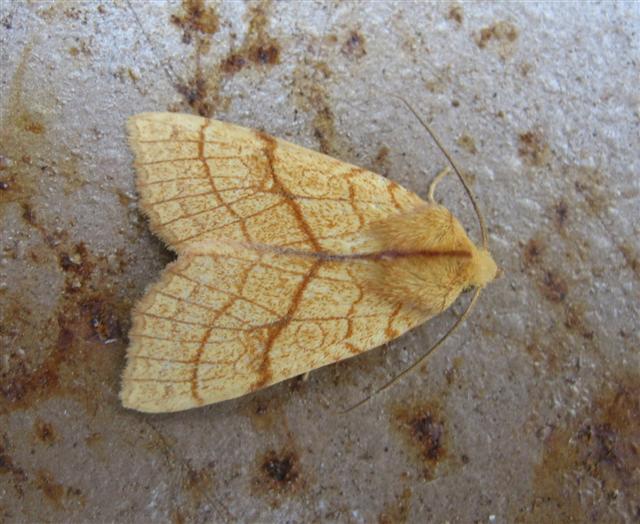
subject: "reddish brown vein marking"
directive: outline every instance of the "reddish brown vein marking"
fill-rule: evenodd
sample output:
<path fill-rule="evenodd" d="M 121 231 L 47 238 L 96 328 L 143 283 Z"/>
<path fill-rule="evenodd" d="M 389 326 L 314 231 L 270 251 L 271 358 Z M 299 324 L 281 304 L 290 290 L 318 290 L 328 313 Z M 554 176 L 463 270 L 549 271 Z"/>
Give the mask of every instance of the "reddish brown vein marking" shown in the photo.
<path fill-rule="evenodd" d="M 210 326 L 205 333 L 201 340 L 194 357 L 194 361 L 191 379 L 191 392 L 194 399 L 200 404 L 204 402 L 198 391 L 198 375 L 204 349 L 215 327 L 216 321 L 232 307 L 238 299 L 233 295 L 219 310 L 212 320 Z M 241 296 L 249 274 L 255 266 L 255 264 L 243 270 L 241 275 L 238 289 Z"/>
<path fill-rule="evenodd" d="M 172 359 L 153 356 L 147 355 L 132 355 L 131 358 L 154 361 L 172 363 L 190 365 L 196 364 L 194 359 L 185 360 L 181 359 Z M 209 360 L 201 360 L 199 364 L 206 365 L 217 366 L 221 364 L 222 360 L 211 361 Z"/>
<path fill-rule="evenodd" d="M 223 204 L 231 214 L 239 220 L 242 233 L 244 237 L 247 241 L 250 241 L 250 237 L 245 224 L 242 218 L 224 199 L 220 194 L 215 184 L 215 180 L 212 175 L 210 167 L 204 155 L 205 137 L 206 130 L 210 123 L 210 120 L 206 119 L 200 129 L 199 135 L 198 152 L 198 157 L 205 169 L 206 174 L 209 180 L 211 188 L 219 202 Z M 233 158 L 238 158 L 234 156 Z"/>
<path fill-rule="evenodd" d="M 360 229 L 365 225 L 366 221 L 365 217 L 360 210 L 357 205 L 358 199 L 356 198 L 356 194 L 355 187 L 351 181 L 351 177 L 352 178 L 363 172 L 362 168 L 352 168 L 345 176 L 349 189 L 349 196 L 348 200 L 351 206 L 359 221 Z"/>
<path fill-rule="evenodd" d="M 272 192 L 281 194 L 282 196 L 293 212 L 298 224 L 307 237 L 312 246 L 315 251 L 320 251 L 321 248 L 311 228 L 305 219 L 303 213 L 290 192 L 283 184 L 277 175 L 275 169 L 276 158 L 275 157 L 275 151 L 277 147 L 277 142 L 273 137 L 262 132 L 256 131 L 255 134 L 264 143 L 263 151 L 267 160 L 269 175 L 273 182 Z"/>
<path fill-rule="evenodd" d="M 240 294 L 218 288 L 186 275 L 178 271 L 173 271 L 169 269 L 168 272 L 174 275 L 185 279 L 195 284 L 206 288 L 212 291 L 229 296 L 237 300 L 241 300 L 253 305 L 277 317 L 280 315 L 277 312 L 255 301 Z M 252 261 L 246 261 L 252 264 L 249 268 L 243 268 L 243 271 L 247 271 L 247 275 L 241 282 L 239 290 L 241 291 L 249 272 L 250 272 L 258 265 L 260 265 L 259 260 Z"/>
<path fill-rule="evenodd" d="M 134 166 L 145 166 L 166 163 L 178 162 L 185 161 L 195 161 L 202 160 L 200 161 L 213 160 L 236 160 L 238 155 L 224 156 L 208 156 L 200 155 L 202 156 L 192 157 L 172 158 L 168 159 L 158 160 L 144 162 L 138 161 L 134 162 Z"/>
<path fill-rule="evenodd" d="M 352 344 L 348 342 L 345 342 L 344 344 L 347 349 L 354 355 L 360 354 L 363 351 Z"/>
<path fill-rule="evenodd" d="M 199 323 L 201 322 L 195 322 L 183 320 L 179 320 L 175 318 L 172 318 L 154 314 L 146 312 L 141 312 L 142 315 L 160 320 L 164 320 L 181 324 L 189 325 L 194 326 L 198 326 L 208 328 L 210 324 Z"/>
<path fill-rule="evenodd" d="M 137 184 L 138 188 L 142 188 L 153 185 L 166 183 L 170 183 L 175 181 L 184 180 L 207 180 L 206 172 L 204 176 L 198 176 L 178 177 L 156 180 L 149 182 L 144 182 L 138 181 Z M 228 179 L 240 179 L 241 177 L 237 176 L 233 176 L 217 175 L 217 178 Z M 241 188 L 228 188 L 231 189 L 243 189 Z"/>
<path fill-rule="evenodd" d="M 154 206 L 165 203 L 183 200 L 190 198 L 193 198 L 201 196 L 211 195 L 213 193 L 207 190 L 207 192 L 176 196 L 162 200 L 153 202 L 147 202 L 149 205 Z"/>
<path fill-rule="evenodd" d="M 398 304 L 394 310 L 391 314 L 388 319 L 387 326 L 385 330 L 385 334 L 391 339 L 395 338 L 399 333 L 397 329 L 393 328 L 393 323 L 400 312 L 402 308 L 402 304 Z"/>
<path fill-rule="evenodd" d="M 389 182 L 388 186 L 387 184 L 387 189 L 393 204 L 398 210 L 403 211 L 405 211 L 404 210 L 403 206 L 401 206 L 397 199 L 395 194 L 395 190 L 398 188 L 397 184 L 393 182 Z"/>
<path fill-rule="evenodd" d="M 142 140 L 136 140 L 137 143 L 143 144 L 166 143 L 197 143 L 199 139 L 183 139 L 181 140 L 169 138 L 167 139 Z"/>
<path fill-rule="evenodd" d="M 182 379 L 178 380 L 172 379 L 148 378 L 129 377 L 125 380 L 135 382 L 148 382 L 171 383 L 185 383 L 190 382 L 190 379 Z M 196 399 L 201 405 L 203 401 Z"/>
<path fill-rule="evenodd" d="M 247 199 L 247 195 L 230 202 L 212 207 L 193 213 L 177 217 L 166 222 L 157 224 L 157 227 L 161 227 L 166 226 L 179 220 L 192 218 L 206 213 L 214 211 L 221 208 L 225 208 L 229 205 L 240 202 Z M 165 201 L 151 204 L 151 205 L 155 205 L 159 203 L 163 203 L 167 201 Z"/>
<path fill-rule="evenodd" d="M 348 324 L 347 331 L 345 338 L 346 339 L 350 338 L 353 333 L 353 320 L 356 306 L 361 302 L 364 297 L 364 293 L 361 286 L 357 284 L 351 272 L 346 267 L 346 271 L 352 281 L 356 286 L 358 290 L 359 294 L 358 298 L 354 301 L 352 303 L 349 310 L 346 315 Z M 346 343 L 350 346 L 352 344 Z"/>
<path fill-rule="evenodd" d="M 250 387 L 252 391 L 258 390 L 268 384 L 272 377 L 270 354 L 271 349 L 277 338 L 284 328 L 289 325 L 300 303 L 303 294 L 309 283 L 315 276 L 321 265 L 320 260 L 312 266 L 299 285 L 294 294 L 287 312 L 284 317 L 269 330 L 268 336 L 263 350 L 262 361 L 258 370 L 258 378 L 255 383 Z"/>
<path fill-rule="evenodd" d="M 193 239 L 207 234 L 213 231 L 217 230 L 236 224 L 241 224 L 241 227 L 244 233 L 246 228 L 245 220 L 258 216 L 263 213 L 271 210 L 275 208 L 284 204 L 286 202 L 276 202 L 276 203 L 244 217 L 215 227 L 209 228 L 196 234 L 186 238 L 181 239 L 173 243 L 176 245 L 181 244 Z M 247 236 L 247 241 L 250 242 L 250 240 Z"/>
<path fill-rule="evenodd" d="M 180 297 L 169 294 L 161 291 L 157 291 L 157 293 L 167 297 L 181 302 L 208 310 L 213 311 L 218 311 L 217 308 L 212 307 L 212 306 L 200 303 L 194 301 L 186 300 Z M 237 298 L 241 299 L 256 306 L 261 308 L 275 316 L 279 316 L 277 312 L 265 306 L 244 297 L 237 296 Z M 224 291 L 219 291 L 228 295 L 232 295 L 234 294 Z M 215 290 L 215 288 L 209 286 L 210 289 Z M 200 283 L 200 285 L 207 286 L 201 283 Z"/>

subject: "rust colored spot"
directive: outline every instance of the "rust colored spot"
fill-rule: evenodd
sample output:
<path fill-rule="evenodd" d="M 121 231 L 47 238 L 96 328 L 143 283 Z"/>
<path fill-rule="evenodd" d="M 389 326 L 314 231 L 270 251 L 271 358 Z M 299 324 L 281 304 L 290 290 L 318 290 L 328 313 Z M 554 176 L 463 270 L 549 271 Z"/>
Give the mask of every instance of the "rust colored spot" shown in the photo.
<path fill-rule="evenodd" d="M 27 395 L 37 391 L 48 390 L 58 385 L 58 376 L 55 368 L 44 366 L 32 373 L 30 373 L 24 366 L 20 366 L 6 378 L 4 373 L 0 376 L 3 379 L 0 385 L 0 393 L 8 403 L 18 403 L 24 399 Z"/>
<path fill-rule="evenodd" d="M 172 522 L 175 524 L 185 524 L 186 522 L 186 518 L 183 512 L 179 509 L 175 509 L 173 512 L 172 517 Z"/>
<path fill-rule="evenodd" d="M 201 65 L 201 56 L 209 50 L 211 43 L 212 35 L 218 31 L 219 27 L 218 17 L 214 8 L 205 6 L 204 0 L 183 0 L 181 13 L 171 15 L 171 22 L 184 30 L 182 39 L 185 44 L 190 44 L 195 39 L 195 60 L 196 66 L 194 75 L 186 82 L 177 84 L 175 88 L 184 98 L 187 104 L 201 116 L 211 117 L 215 107 L 220 101 L 219 93 L 220 81 L 214 73 L 205 73 Z"/>
<path fill-rule="evenodd" d="M 527 243 L 524 248 L 523 254 L 525 267 L 533 266 L 539 264 L 541 260 L 541 257 L 544 252 L 545 247 L 541 240 L 535 238 L 531 238 Z"/>
<path fill-rule="evenodd" d="M 14 475 L 18 481 L 23 481 L 27 479 L 26 474 L 23 469 L 15 465 L 11 456 L 7 454 L 5 448 L 0 444 L 0 474 L 8 474 L 10 473 Z"/>
<path fill-rule="evenodd" d="M 532 166 L 541 166 L 547 163 L 550 157 L 550 151 L 549 147 L 540 131 L 529 131 L 519 135 L 519 143 L 518 154 L 526 163 Z"/>
<path fill-rule="evenodd" d="M 532 70 L 533 69 L 533 65 L 527 62 L 523 62 L 525 63 L 520 64 L 519 69 L 520 73 L 523 77 L 527 77 Z"/>
<path fill-rule="evenodd" d="M 91 260 L 89 251 L 84 243 L 80 242 L 75 245 L 71 251 L 61 251 L 58 256 L 59 267 L 67 274 L 65 282 L 65 292 L 71 294 L 79 292 L 87 283 L 91 277 L 95 267 L 95 263 Z"/>
<path fill-rule="evenodd" d="M 589 326 L 588 322 L 585 321 L 584 316 L 584 306 L 568 305 L 565 310 L 565 320 L 564 325 L 568 329 L 578 333 L 584 338 L 588 340 L 593 340 L 594 336 L 594 331 Z"/>
<path fill-rule="evenodd" d="M 386 505 L 378 518 L 378 524 L 402 524 L 407 522 L 409 517 L 410 504 L 412 495 L 412 490 L 409 488 L 405 488 L 402 493 L 398 496 L 394 502 Z"/>
<path fill-rule="evenodd" d="M 362 58 L 366 53 L 365 42 L 365 38 L 361 34 L 354 30 L 350 32 L 350 33 L 346 40 L 343 44 L 341 48 L 341 52 L 345 55 L 357 59 Z"/>
<path fill-rule="evenodd" d="M 265 7 L 264 5 L 256 5 L 250 11 L 249 27 L 241 47 L 235 49 L 225 58 L 221 62 L 219 67 L 222 72 L 228 75 L 236 74 L 246 67 L 252 64 L 259 66 L 275 65 L 280 63 L 280 47 L 276 40 L 269 36 L 266 29 L 268 24 Z"/>
<path fill-rule="evenodd" d="M 272 449 L 257 458 L 257 472 L 252 484 L 252 492 L 267 499 L 274 509 L 281 504 L 283 497 L 289 497 L 304 487 L 304 483 L 301 477 L 299 457 L 290 443 L 289 445 L 278 450 Z"/>
<path fill-rule="evenodd" d="M 279 59 L 280 51 L 278 46 L 273 41 L 265 45 L 258 45 L 253 47 L 250 51 L 250 55 L 253 62 L 260 65 L 274 65 L 279 63 Z"/>
<path fill-rule="evenodd" d="M 332 139 L 335 134 L 334 116 L 332 111 L 328 105 L 325 105 L 318 108 L 315 118 L 313 120 L 314 130 L 314 134 L 320 144 L 320 151 L 326 154 L 331 151 L 332 143 Z"/>
<path fill-rule="evenodd" d="M 422 464 L 424 477 L 429 480 L 434 479 L 436 467 L 447 455 L 445 443 L 445 422 L 439 405 L 435 403 L 430 403 L 407 408 L 403 406 L 394 409 L 394 417 L 396 425 L 413 451 Z"/>
<path fill-rule="evenodd" d="M 297 465 L 298 459 L 292 452 L 286 451 L 277 452 L 272 450 L 265 454 L 262 460 L 261 468 L 265 477 L 269 479 L 272 486 L 277 489 L 288 489 L 297 479 L 299 474 Z"/>
<path fill-rule="evenodd" d="M 509 42 L 513 43 L 518 37 L 518 32 L 516 27 L 511 23 L 507 21 L 499 21 L 481 30 L 479 37 L 476 41 L 478 47 L 485 48 L 491 40 L 496 40 L 500 42 Z"/>
<path fill-rule="evenodd" d="M 618 246 L 628 267 L 630 268 L 637 278 L 640 278 L 640 259 L 634 246 L 628 243 L 624 243 Z"/>
<path fill-rule="evenodd" d="M 457 143 L 467 151 L 472 154 L 476 154 L 477 150 L 475 142 L 472 137 L 465 133 L 458 138 Z"/>
<path fill-rule="evenodd" d="M 27 121 L 24 125 L 24 129 L 32 133 L 37 134 L 43 134 L 45 130 L 44 126 L 42 123 L 33 121 Z"/>
<path fill-rule="evenodd" d="M 566 221 L 568 217 L 569 212 L 569 208 L 567 202 L 562 198 L 554 207 L 555 219 L 557 226 L 561 228 L 564 227 Z"/>
<path fill-rule="evenodd" d="M 379 148 L 373 163 L 374 169 L 382 175 L 386 175 L 389 171 L 389 158 L 390 149 L 386 146 L 382 146 Z"/>
<path fill-rule="evenodd" d="M 545 270 L 539 286 L 544 297 L 550 301 L 557 303 L 561 302 L 565 299 L 568 292 L 568 286 L 561 278 L 550 270 Z"/>
<path fill-rule="evenodd" d="M 458 24 L 461 25 L 463 21 L 463 10 L 461 6 L 457 5 L 454 5 L 450 7 L 447 17 L 448 19 L 453 20 Z"/>
<path fill-rule="evenodd" d="M 207 88 L 207 82 L 203 76 L 202 71 L 198 69 L 195 76 L 186 84 L 180 84 L 176 86 L 177 91 L 184 97 L 188 105 L 194 109 L 200 116 L 209 117 L 213 114 L 213 107 Z"/>
<path fill-rule="evenodd" d="M 448 385 L 452 385 L 459 379 L 460 373 L 460 368 L 464 360 L 461 356 L 458 356 L 453 359 L 452 365 L 445 370 L 445 377 Z"/>
<path fill-rule="evenodd" d="M 196 469 L 189 467 L 187 470 L 183 480 L 183 486 L 185 491 L 189 493 L 194 502 L 198 502 L 206 498 L 208 493 L 213 489 L 214 478 L 213 469 L 213 463 L 211 463 L 202 468 Z"/>
<path fill-rule="evenodd" d="M 230 74 L 234 74 L 238 72 L 244 68 L 247 64 L 247 60 L 241 55 L 236 53 L 232 53 L 226 58 L 222 62 L 220 66 L 223 73 Z"/>
<path fill-rule="evenodd" d="M 114 308 L 111 304 L 100 297 L 94 297 L 86 300 L 80 303 L 80 309 L 82 316 L 88 320 L 92 334 L 97 341 L 107 344 L 114 341 L 121 339 L 123 331 L 120 322 L 119 318 Z"/>
<path fill-rule="evenodd" d="M 52 424 L 43 421 L 39 419 L 34 423 L 34 431 L 36 438 L 40 441 L 44 443 L 49 444 L 53 443 L 57 438 Z"/>
<path fill-rule="evenodd" d="M 55 481 L 52 474 L 50 472 L 41 469 L 37 473 L 36 486 L 55 507 L 62 508 L 62 500 L 65 494 L 65 489 L 63 485 Z"/>
<path fill-rule="evenodd" d="M 30 204 L 26 203 L 22 203 L 22 207 L 23 211 L 22 214 L 22 218 L 30 225 L 34 227 L 38 227 L 37 226 L 35 215 L 32 208 Z"/>
<path fill-rule="evenodd" d="M 598 391 L 589 406 L 566 423 L 554 426 L 544 443 L 542 460 L 534 469 L 533 501 L 529 510 L 529 522 L 617 522 L 621 514 L 633 515 L 637 510 L 637 494 L 640 490 L 640 478 L 637 474 L 640 469 L 640 375 L 634 371 L 612 376 Z M 589 490 L 594 489 L 593 496 L 584 500 L 582 487 Z M 616 504 L 611 503 L 615 498 Z"/>
<path fill-rule="evenodd" d="M 179 27 L 183 30 L 183 34 L 182 39 L 183 43 L 188 44 L 192 41 L 194 32 L 211 35 L 217 32 L 219 28 L 219 20 L 216 12 L 212 6 L 205 6 L 204 0 L 182 0 L 182 13 L 171 15 L 170 20 L 173 24 Z"/>

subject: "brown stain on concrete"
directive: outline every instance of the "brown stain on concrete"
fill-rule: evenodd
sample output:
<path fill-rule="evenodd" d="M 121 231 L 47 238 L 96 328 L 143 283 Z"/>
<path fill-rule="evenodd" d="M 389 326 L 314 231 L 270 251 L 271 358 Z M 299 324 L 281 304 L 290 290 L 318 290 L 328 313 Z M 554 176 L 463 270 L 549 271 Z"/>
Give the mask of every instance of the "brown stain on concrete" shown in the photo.
<path fill-rule="evenodd" d="M 438 401 L 431 401 L 407 406 L 397 406 L 393 408 L 392 415 L 393 427 L 399 432 L 406 447 L 420 467 L 425 480 L 433 480 L 436 476 L 439 465 L 447 458 L 449 451 L 447 426 L 444 413 Z"/>
<path fill-rule="evenodd" d="M 194 37 L 194 33 L 200 33 L 208 35 L 213 35 L 218 31 L 220 24 L 218 16 L 214 8 L 205 4 L 204 0 L 182 0 L 182 11 L 171 16 L 169 21 L 183 30 L 182 42 L 186 44 L 190 44 Z"/>
<path fill-rule="evenodd" d="M 597 391 L 593 394 L 590 406 L 567 423 L 554 425 L 550 433 L 544 440 L 542 459 L 534 469 L 532 501 L 526 512 L 518 518 L 517 522 L 611 522 L 637 519 L 640 515 L 637 495 L 640 491 L 640 376 L 636 370 L 619 371 Z M 594 487 L 600 496 L 594 497 Z"/>
<path fill-rule="evenodd" d="M 569 218 L 570 212 L 569 205 L 564 198 L 560 198 L 553 206 L 553 211 L 554 221 L 556 226 L 558 230 L 562 231 L 566 225 Z"/>
<path fill-rule="evenodd" d="M 130 304 L 122 303 L 104 293 L 80 295 L 77 301 L 73 298 L 61 300 L 58 307 L 62 312 L 57 314 L 56 321 L 50 323 L 50 330 L 40 362 L 32 363 L 30 355 L 13 355 L 14 364 L 1 374 L 2 384 L 0 388 L 0 413 L 16 409 L 25 409 L 34 403 L 53 396 L 70 394 L 84 402 L 94 410 L 98 400 L 95 396 L 86 394 L 93 388 L 92 383 L 104 385 L 105 378 L 110 375 L 111 386 L 116 388 L 117 378 L 118 354 L 98 348 L 114 342 L 122 342 L 123 324 L 128 324 Z M 8 316 L 2 317 L 19 339 L 24 336 L 20 324 L 22 316 L 9 312 Z M 77 375 L 76 368 L 82 368 L 81 381 Z"/>
<path fill-rule="evenodd" d="M 519 36 L 518 28 L 511 22 L 503 20 L 494 23 L 489 26 L 482 28 L 476 38 L 476 44 L 481 49 L 493 49 L 504 61 L 513 54 L 516 48 L 516 43 Z"/>
<path fill-rule="evenodd" d="M 409 521 L 410 509 L 412 494 L 411 488 L 407 487 L 402 492 L 394 501 L 385 505 L 383 510 L 378 517 L 378 524 L 403 524 Z"/>
<path fill-rule="evenodd" d="M 175 87 L 190 107 L 200 116 L 211 117 L 216 111 L 227 108 L 231 99 L 219 95 L 226 78 L 237 74 L 246 69 L 258 69 L 262 75 L 265 67 L 277 65 L 281 60 L 281 47 L 277 40 L 268 34 L 270 0 L 248 5 L 248 28 L 242 44 L 234 48 L 216 64 L 205 68 L 203 62 L 213 43 L 213 37 L 219 30 L 222 24 L 213 5 L 207 5 L 201 0 L 184 0 L 180 11 L 171 17 L 171 22 L 183 30 L 183 42 L 188 45 L 193 45 L 195 66 L 193 75 L 186 81 L 179 81 Z M 170 110 L 180 110 L 180 106 L 170 108 Z"/>
<path fill-rule="evenodd" d="M 272 508 L 278 508 L 285 499 L 295 496 L 304 489 L 305 483 L 302 476 L 299 454 L 292 443 L 288 443 L 279 448 L 272 448 L 259 454 L 256 458 L 256 470 L 253 476 L 252 493 L 268 501 Z"/>
<path fill-rule="evenodd" d="M 53 425 L 40 419 L 36 419 L 34 426 L 34 433 L 36 441 L 45 444 L 50 445 L 56 441 L 58 437 L 55 430 Z"/>
<path fill-rule="evenodd" d="M 54 476 L 50 471 L 43 469 L 36 470 L 35 478 L 33 482 L 36 488 L 41 492 L 45 499 L 55 510 L 60 511 L 64 510 L 68 511 L 74 506 L 84 506 L 86 502 L 82 491 L 78 488 L 70 486 L 66 486 L 57 481 Z"/>
<path fill-rule="evenodd" d="M 108 385 L 116 386 L 120 356 L 115 345 L 102 349 L 113 342 L 123 343 L 122 336 L 128 323 L 130 300 L 119 298 L 126 290 L 114 292 L 112 285 L 121 272 L 114 268 L 106 255 L 94 256 L 83 241 L 71 242 L 67 227 L 72 223 L 59 223 L 44 214 L 38 206 L 44 195 L 43 184 L 62 184 L 64 194 L 69 194 L 83 185 L 84 181 L 77 171 L 75 156 L 53 143 L 45 120 L 31 114 L 28 90 L 22 89 L 28 81 L 28 67 L 31 48 L 26 46 L 13 78 L 0 133 L 2 163 L 0 173 L 5 188 L 0 192 L 3 213 L 11 213 L 23 221 L 16 228 L 16 236 L 29 240 L 29 248 L 25 253 L 15 249 L 4 253 L 16 268 L 28 268 L 31 276 L 20 281 L 13 281 L 10 288 L 2 290 L 3 299 L 12 306 L 0 309 L 0 338 L 10 342 L 10 350 L 0 376 L 0 414 L 16 409 L 27 409 L 35 403 L 54 396 L 70 394 L 83 401 L 88 409 L 95 409 L 98 401 L 95 392 Z M 29 294 L 20 290 L 31 285 L 29 278 L 39 274 L 50 275 L 52 289 L 51 304 L 31 300 Z M 19 124 L 26 121 L 42 123 L 42 127 L 25 128 Z"/>
<path fill-rule="evenodd" d="M 518 154 L 523 160 L 527 164 L 534 167 L 539 167 L 545 165 L 549 162 L 551 156 L 549 146 L 544 136 L 540 130 L 530 130 L 518 135 L 519 144 L 518 149 Z"/>
<path fill-rule="evenodd" d="M 540 294 L 548 301 L 554 303 L 560 303 L 564 301 L 569 293 L 569 285 L 566 279 L 559 270 L 548 266 L 544 259 L 544 255 L 546 251 L 546 245 L 541 236 L 539 235 L 532 238 L 524 245 L 522 259 L 523 257 L 523 271 L 532 277 Z"/>
<path fill-rule="evenodd" d="M 544 241 L 539 237 L 532 237 L 527 243 L 524 247 L 523 252 L 523 257 L 524 267 L 527 268 L 537 265 L 541 262 L 541 258 L 546 248 Z"/>
<path fill-rule="evenodd" d="M 358 30 L 351 30 L 341 47 L 341 53 L 350 59 L 357 60 L 362 58 L 367 54 L 366 47 L 366 39 Z"/>
<path fill-rule="evenodd" d="M 338 132 L 328 90 L 326 84 L 331 75 L 331 71 L 327 67 L 326 63 L 306 58 L 295 69 L 293 75 L 293 86 L 292 90 L 294 103 L 299 110 L 312 115 L 312 121 L 313 131 L 321 152 L 340 159 L 347 159 L 353 155 L 352 147 L 344 139 L 342 134 Z"/>
<path fill-rule="evenodd" d="M 391 168 L 389 157 L 390 149 L 384 145 L 379 147 L 377 154 L 373 161 L 373 167 L 374 171 L 386 177 L 389 173 Z"/>
<path fill-rule="evenodd" d="M 549 269 L 543 271 L 541 279 L 538 282 L 538 287 L 544 298 L 551 302 L 559 303 L 565 300 L 569 290 L 568 285 L 562 276 L 559 275 L 556 271 Z"/>
<path fill-rule="evenodd" d="M 462 6 L 456 4 L 456 5 L 451 5 L 447 14 L 447 19 L 452 20 L 459 26 L 461 26 L 463 22 L 464 16 L 464 12 Z"/>
<path fill-rule="evenodd" d="M 268 12 L 272 2 L 264 1 L 252 6 L 248 12 L 249 19 L 248 24 L 248 29 L 245 35 L 243 43 L 238 47 L 232 50 L 226 58 L 220 63 L 220 70 L 227 75 L 233 75 L 238 73 L 248 66 L 273 66 L 280 63 L 281 47 L 277 40 L 269 35 L 268 31 L 269 19 Z"/>
<path fill-rule="evenodd" d="M 210 48 L 213 35 L 218 31 L 220 24 L 216 10 L 211 6 L 206 6 L 203 0 L 183 0 L 181 9 L 170 17 L 171 23 L 183 30 L 182 40 L 185 45 L 194 45 L 194 53 L 195 69 L 193 75 L 185 81 L 178 80 L 175 88 L 183 97 L 188 106 L 201 116 L 210 117 L 221 102 L 219 95 L 220 81 L 218 77 L 210 72 L 203 69 L 202 62 L 203 56 L 207 54 Z"/>
<path fill-rule="evenodd" d="M 469 134 L 464 133 L 458 138 L 457 143 L 464 149 L 468 152 L 475 155 L 477 152 L 477 148 L 474 140 Z"/>

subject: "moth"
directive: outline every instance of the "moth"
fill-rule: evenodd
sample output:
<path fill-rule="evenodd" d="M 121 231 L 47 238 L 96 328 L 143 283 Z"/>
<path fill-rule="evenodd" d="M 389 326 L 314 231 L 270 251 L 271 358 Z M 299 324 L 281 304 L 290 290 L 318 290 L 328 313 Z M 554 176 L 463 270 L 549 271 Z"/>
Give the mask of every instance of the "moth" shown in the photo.
<path fill-rule="evenodd" d="M 128 120 L 129 143 L 134 152 L 140 206 L 149 219 L 151 230 L 178 254 L 134 308 L 120 396 L 124 407 L 146 412 L 174 412 L 234 398 L 358 354 L 388 342 L 449 307 L 464 289 L 482 288 L 496 277 L 497 267 L 485 244 L 477 247 L 451 212 L 433 199 L 433 184 L 427 201 L 382 176 L 252 129 L 191 115 L 168 113 L 141 113 Z"/>

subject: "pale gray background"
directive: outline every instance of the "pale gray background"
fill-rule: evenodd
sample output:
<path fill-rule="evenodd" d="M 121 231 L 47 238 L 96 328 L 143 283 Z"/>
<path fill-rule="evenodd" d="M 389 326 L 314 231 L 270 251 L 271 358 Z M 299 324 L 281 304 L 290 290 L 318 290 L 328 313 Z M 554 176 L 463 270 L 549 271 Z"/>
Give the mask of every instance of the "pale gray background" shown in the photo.
<path fill-rule="evenodd" d="M 638 522 L 640 518 L 640 358 L 638 353 L 640 172 L 640 12 L 639 3 L 574 3 L 222 2 L 189 11 L 189 2 L 1 2 L 0 7 L 1 123 L 0 142 L 0 521 L 243 522 Z M 453 321 L 465 298 L 450 311 L 381 349 L 240 399 L 180 414 L 151 416 L 123 410 L 117 399 L 131 305 L 172 257 L 149 231 L 137 209 L 131 155 L 123 135 L 126 117 L 143 109 L 197 112 L 264 130 L 378 172 L 425 196 L 429 180 L 446 162 L 414 118 L 391 94 L 402 94 L 426 117 L 471 179 L 489 225 L 492 251 L 506 275 L 488 288 L 467 324 L 419 371 L 353 413 L 337 414 L 416 359 Z M 478 238 L 474 218 L 457 182 L 452 177 L 441 184 L 439 196 Z"/>

